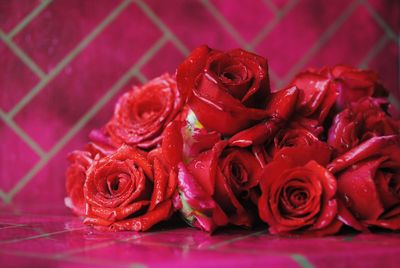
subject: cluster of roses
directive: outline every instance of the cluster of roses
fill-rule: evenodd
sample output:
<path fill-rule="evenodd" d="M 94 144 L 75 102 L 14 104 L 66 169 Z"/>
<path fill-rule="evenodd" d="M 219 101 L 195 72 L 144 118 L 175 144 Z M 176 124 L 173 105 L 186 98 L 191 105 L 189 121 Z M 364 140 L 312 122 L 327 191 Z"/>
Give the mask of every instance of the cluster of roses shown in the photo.
<path fill-rule="evenodd" d="M 250 228 L 260 219 L 269 225 L 270 234 L 330 235 L 336 233 L 345 225 L 360 231 L 369 231 L 371 226 L 400 231 L 400 121 L 393 116 L 394 111 L 387 100 L 387 93 L 374 72 L 339 66 L 317 70 L 311 69 L 298 74 L 286 89 L 270 92 L 267 59 L 240 49 L 222 52 L 203 46 L 198 48 L 177 68 L 176 79 L 166 74 L 153 80 L 141 87 L 135 87 L 121 97 L 116 105 L 113 117 L 103 128 L 91 132 L 90 141 L 84 150 L 72 152 L 69 157 L 71 163 L 67 171 L 67 194 L 66 203 L 76 214 L 84 216 L 84 223 L 104 230 L 125 230 L 146 231 L 155 224 L 168 219 L 178 210 L 188 224 L 209 232 L 228 224 Z"/>

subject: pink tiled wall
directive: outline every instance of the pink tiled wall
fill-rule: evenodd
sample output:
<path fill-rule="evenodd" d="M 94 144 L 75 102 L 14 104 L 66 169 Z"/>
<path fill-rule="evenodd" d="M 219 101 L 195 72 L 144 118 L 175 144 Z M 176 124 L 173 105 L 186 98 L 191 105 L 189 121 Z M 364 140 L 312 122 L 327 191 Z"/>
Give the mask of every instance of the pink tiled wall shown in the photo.
<path fill-rule="evenodd" d="M 26 208 L 45 209 L 62 205 L 64 194 L 64 172 L 67 164 L 65 158 L 67 152 L 83 146 L 91 129 L 100 126 L 110 118 L 115 100 L 132 85 L 142 83 L 164 72 L 174 72 L 177 65 L 195 46 L 205 43 L 213 47 L 223 49 L 242 47 L 266 56 L 269 60 L 273 87 L 280 88 L 291 79 L 294 74 L 305 67 L 342 63 L 371 68 L 379 72 L 386 87 L 399 97 L 399 48 L 400 2 L 396 0 L 266 0 L 262 1 L 222 0 L 197 1 L 181 0 L 123 0 L 119 1 L 105 0 L 14 0 L 6 1 L 0 0 L 0 151 L 0 201 L 3 205 Z"/>

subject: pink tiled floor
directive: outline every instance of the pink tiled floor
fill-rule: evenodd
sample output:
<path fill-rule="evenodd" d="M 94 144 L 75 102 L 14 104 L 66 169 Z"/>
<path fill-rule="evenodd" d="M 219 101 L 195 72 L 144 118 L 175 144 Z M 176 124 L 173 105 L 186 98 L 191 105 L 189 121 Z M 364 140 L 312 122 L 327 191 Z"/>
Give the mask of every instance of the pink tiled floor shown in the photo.
<path fill-rule="evenodd" d="M 252 267 L 377 267 L 397 267 L 400 253 L 400 233 L 359 234 L 348 232 L 344 235 L 325 238 L 282 238 L 269 235 L 262 226 L 252 231 L 229 228 L 212 235 L 184 226 L 168 227 L 159 226 L 151 232 L 145 233 L 126 232 L 114 233 L 99 232 L 84 226 L 78 218 L 61 213 L 44 214 L 42 210 L 32 214 L 2 211 L 0 215 L 0 262 L 8 267 L 82 267 L 86 266 L 99 267 Z"/>

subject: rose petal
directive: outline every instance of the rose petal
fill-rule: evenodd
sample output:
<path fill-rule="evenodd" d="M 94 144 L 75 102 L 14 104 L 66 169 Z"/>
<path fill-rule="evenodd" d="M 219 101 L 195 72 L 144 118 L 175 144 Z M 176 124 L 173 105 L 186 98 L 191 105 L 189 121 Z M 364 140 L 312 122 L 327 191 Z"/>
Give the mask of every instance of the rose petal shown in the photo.
<path fill-rule="evenodd" d="M 156 224 L 161 221 L 167 220 L 171 216 L 172 212 L 172 200 L 167 200 L 162 203 L 158 204 L 152 211 L 148 212 L 141 216 L 116 222 L 109 226 L 110 231 L 145 231 L 149 229 Z"/>

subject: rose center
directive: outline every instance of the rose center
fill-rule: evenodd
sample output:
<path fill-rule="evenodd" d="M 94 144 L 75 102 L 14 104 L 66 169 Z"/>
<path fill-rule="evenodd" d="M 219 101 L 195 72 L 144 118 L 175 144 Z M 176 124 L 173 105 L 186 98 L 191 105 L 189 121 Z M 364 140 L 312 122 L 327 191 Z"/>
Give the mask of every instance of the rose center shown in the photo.
<path fill-rule="evenodd" d="M 235 163 L 231 163 L 230 168 L 231 166 L 231 172 L 232 176 L 236 179 L 240 179 L 241 173 L 241 168 Z"/>
<path fill-rule="evenodd" d="M 221 80 L 226 81 L 226 82 L 231 81 L 235 82 L 241 79 L 233 73 L 228 72 L 224 72 L 221 77 Z"/>
<path fill-rule="evenodd" d="M 113 177 L 112 178 L 107 180 L 107 191 L 109 195 L 113 195 L 121 191 L 126 186 L 127 180 L 127 175 L 125 174 L 120 174 L 120 175 Z"/>
<path fill-rule="evenodd" d="M 388 186 L 390 190 L 396 197 L 400 199 L 400 175 L 396 174 L 395 174 L 390 178 Z"/>
<path fill-rule="evenodd" d="M 154 102 L 146 101 L 148 102 L 143 102 L 137 105 L 136 109 L 137 113 L 137 117 L 142 120 L 145 120 L 160 112 L 162 108 L 162 105 L 158 102 Z"/>
<path fill-rule="evenodd" d="M 287 196 L 289 196 L 289 201 L 292 207 L 297 208 L 303 205 L 308 201 L 309 197 L 309 195 L 307 191 L 303 189 L 295 189 L 291 188 L 293 189 L 288 189 Z"/>

